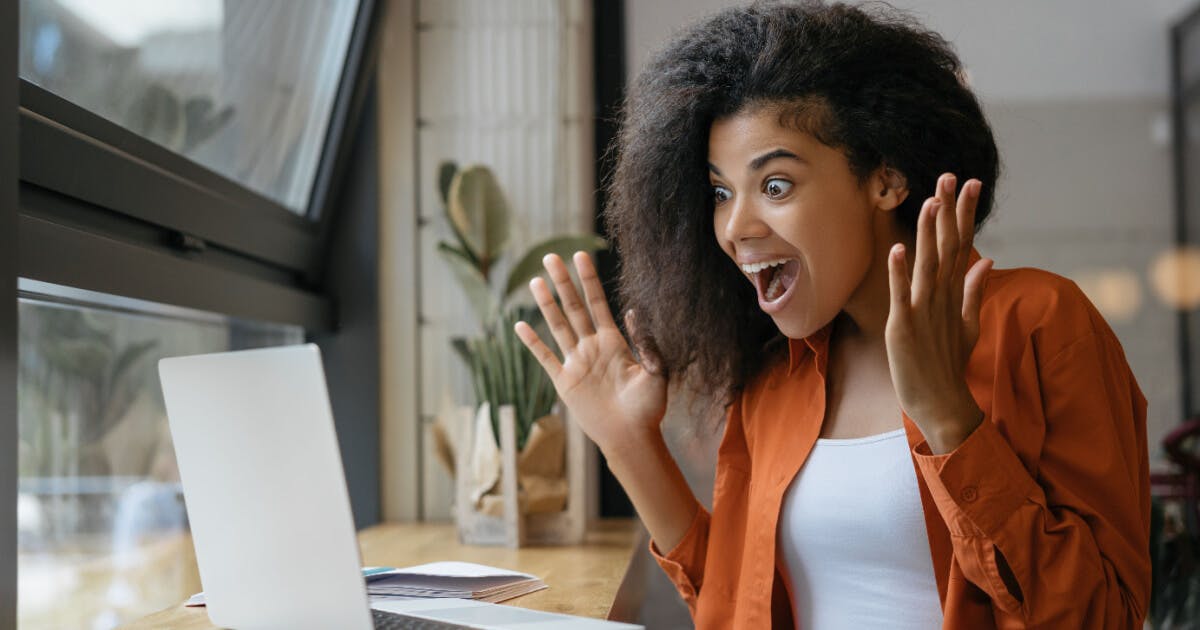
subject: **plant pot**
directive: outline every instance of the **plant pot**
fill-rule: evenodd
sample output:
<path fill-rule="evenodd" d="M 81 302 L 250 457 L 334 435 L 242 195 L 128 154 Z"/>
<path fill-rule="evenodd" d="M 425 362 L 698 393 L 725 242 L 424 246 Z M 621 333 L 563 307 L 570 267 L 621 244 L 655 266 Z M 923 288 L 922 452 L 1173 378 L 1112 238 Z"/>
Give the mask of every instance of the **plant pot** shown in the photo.
<path fill-rule="evenodd" d="M 510 405 L 501 406 L 499 413 L 499 449 L 493 448 L 489 406 L 485 403 L 476 410 L 466 407 L 459 408 L 460 435 L 463 443 L 456 445 L 456 487 L 455 514 L 460 541 L 466 544 L 515 547 L 537 545 L 576 544 L 582 542 L 586 529 L 586 440 L 581 430 L 560 411 L 551 419 L 562 424 L 566 439 L 541 441 L 539 457 L 555 457 L 548 449 L 562 448 L 565 461 L 560 467 L 565 478 L 566 497 L 565 506 L 556 511 L 532 513 L 528 510 L 555 506 L 556 492 L 539 492 L 534 483 L 540 477 L 553 486 L 562 483 L 550 478 L 525 474 L 538 467 L 542 473 L 554 469 L 554 465 L 531 465 L 528 456 L 523 463 L 516 445 L 515 413 Z M 527 450 L 538 441 L 531 438 Z M 526 480 L 524 489 L 521 483 L 522 477 Z"/>

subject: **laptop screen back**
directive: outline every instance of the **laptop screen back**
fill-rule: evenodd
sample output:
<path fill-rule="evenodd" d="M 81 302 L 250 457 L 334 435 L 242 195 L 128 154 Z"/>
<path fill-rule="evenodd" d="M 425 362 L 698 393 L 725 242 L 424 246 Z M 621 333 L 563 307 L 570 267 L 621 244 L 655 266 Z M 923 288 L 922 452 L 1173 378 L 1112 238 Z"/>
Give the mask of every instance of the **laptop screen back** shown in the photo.
<path fill-rule="evenodd" d="M 163 359 L 158 366 L 210 620 L 218 626 L 241 628 L 372 628 L 372 624 L 361 570 L 353 520 L 318 348 L 309 345 Z"/>

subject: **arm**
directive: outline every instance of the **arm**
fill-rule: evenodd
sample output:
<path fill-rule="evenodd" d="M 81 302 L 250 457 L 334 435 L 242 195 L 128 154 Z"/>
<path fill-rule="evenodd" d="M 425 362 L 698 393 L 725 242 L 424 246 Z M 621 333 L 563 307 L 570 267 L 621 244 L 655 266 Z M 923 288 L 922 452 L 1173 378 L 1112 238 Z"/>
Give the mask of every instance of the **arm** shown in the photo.
<path fill-rule="evenodd" d="M 918 463 L 951 533 L 955 557 L 965 576 L 991 596 L 998 618 L 1013 618 L 1031 627 L 1139 628 L 1146 614 L 1150 588 L 1148 462 L 1145 425 L 1146 403 L 1111 332 L 1105 328 L 1072 342 L 1040 366 L 1027 355 L 1013 389 L 1041 399 L 1043 417 L 1014 417 L 1022 411 L 995 400 L 982 424 L 951 452 L 935 456 L 925 441 L 913 448 Z M 1039 457 L 1027 468 L 996 421 L 1009 425 L 1041 426 L 1045 433 Z"/>
<path fill-rule="evenodd" d="M 536 277 L 529 286 L 562 355 L 561 360 L 526 322 L 518 322 L 514 330 L 548 373 L 559 396 L 583 430 L 603 451 L 616 478 L 622 484 L 654 540 L 671 549 L 683 539 L 697 514 L 699 505 L 667 448 L 659 428 L 666 410 L 667 384 L 652 353 L 644 351 L 635 358 L 625 338 L 615 324 L 591 258 L 580 251 L 574 259 L 585 294 L 581 299 L 563 261 L 555 254 L 542 259 L 562 302 L 561 310 L 545 281 Z M 636 323 L 627 315 L 627 326 Z"/>
<path fill-rule="evenodd" d="M 678 465 L 669 452 L 661 432 L 656 431 L 648 435 L 633 437 L 630 442 L 604 451 L 610 469 L 626 492 L 652 537 L 652 543 L 660 549 L 674 550 L 683 539 L 702 508 L 689 487 Z"/>
<path fill-rule="evenodd" d="M 939 177 L 936 196 L 927 199 L 918 218 L 915 259 L 910 273 L 904 244 L 894 246 L 888 262 L 891 302 L 885 334 L 892 379 L 902 407 L 927 438 L 914 447 L 914 456 L 950 532 L 956 561 L 965 576 L 990 596 L 998 624 L 1059 628 L 1139 627 L 1149 596 L 1149 491 L 1145 420 L 1146 405 L 1114 335 L 1076 286 L 1064 287 L 1046 303 L 1041 321 L 1054 325 L 1030 332 L 1024 355 L 995 358 L 996 376 L 988 410 L 980 409 L 966 383 L 966 365 L 980 334 L 983 287 L 992 264 L 973 253 L 974 219 L 981 183 L 970 179 L 956 200 L 954 175 Z M 1078 331 L 1087 331 L 1064 345 L 1048 345 L 1069 338 Z"/>

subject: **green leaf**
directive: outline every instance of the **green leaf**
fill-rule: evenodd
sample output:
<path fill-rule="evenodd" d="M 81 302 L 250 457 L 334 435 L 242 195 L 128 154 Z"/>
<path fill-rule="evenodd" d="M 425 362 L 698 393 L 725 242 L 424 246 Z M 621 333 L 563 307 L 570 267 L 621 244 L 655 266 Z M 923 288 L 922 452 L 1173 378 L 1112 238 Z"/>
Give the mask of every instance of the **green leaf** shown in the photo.
<path fill-rule="evenodd" d="M 548 376 L 532 354 L 526 349 L 513 330 L 513 325 L 519 318 L 534 324 L 529 316 L 534 307 L 513 307 L 500 311 L 481 337 L 452 340 L 456 344 L 465 344 L 471 370 L 472 383 L 477 403 L 488 402 L 493 412 L 491 419 L 498 440 L 498 421 L 500 408 L 508 403 L 514 406 L 518 449 L 523 449 L 529 437 L 534 421 L 550 412 L 557 395 Z M 542 331 L 544 335 L 548 338 L 550 333 Z M 543 321 L 534 327 L 544 326 Z"/>
<path fill-rule="evenodd" d="M 473 389 L 476 396 L 476 407 L 487 400 L 487 396 L 482 369 L 482 362 L 480 345 L 483 340 L 479 339 L 471 339 L 466 342 L 468 346 L 468 354 L 470 358 L 469 366 L 471 370 Z"/>
<path fill-rule="evenodd" d="M 451 185 L 455 176 L 458 172 L 458 164 L 450 159 L 440 164 L 438 170 L 438 191 L 443 207 L 443 211 L 455 237 L 461 248 L 473 265 L 483 273 L 478 255 L 472 248 L 459 226 L 449 212 L 448 198 Z"/>
<path fill-rule="evenodd" d="M 460 337 L 450 338 L 451 346 L 467 367 L 472 366 L 472 354 L 466 338 Z"/>
<path fill-rule="evenodd" d="M 475 255 L 479 263 L 479 268 L 486 278 L 491 265 L 500 255 L 507 244 L 509 236 L 509 206 L 491 170 L 481 165 L 473 165 L 457 172 L 451 182 L 447 199 L 447 213 L 455 230 L 462 235 L 467 250 Z"/>
<path fill-rule="evenodd" d="M 444 206 L 448 200 L 450 186 L 453 179 L 458 170 L 458 164 L 450 159 L 441 163 L 438 168 L 438 188 L 441 200 Z"/>
<path fill-rule="evenodd" d="M 497 301 L 485 279 L 471 262 L 467 254 L 447 243 L 441 241 L 438 245 L 438 252 L 450 267 L 476 313 L 481 323 L 485 326 L 491 321 L 497 309 Z"/>
<path fill-rule="evenodd" d="M 575 251 L 593 251 L 607 249 L 607 242 L 596 234 L 579 234 L 553 237 L 531 247 L 523 257 L 512 268 L 503 294 L 506 298 L 543 271 L 542 258 L 548 254 L 555 253 L 568 262 Z"/>

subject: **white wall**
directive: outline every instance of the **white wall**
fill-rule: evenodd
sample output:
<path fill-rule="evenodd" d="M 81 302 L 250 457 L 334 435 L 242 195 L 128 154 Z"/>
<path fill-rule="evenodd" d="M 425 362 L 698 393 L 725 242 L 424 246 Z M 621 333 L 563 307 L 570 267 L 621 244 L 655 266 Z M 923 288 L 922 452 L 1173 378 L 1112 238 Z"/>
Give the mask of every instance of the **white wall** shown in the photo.
<path fill-rule="evenodd" d="M 474 404 L 469 371 L 451 351 L 449 339 L 459 336 L 477 337 L 483 332 L 457 282 L 436 252 L 438 242 L 454 242 L 435 184 L 439 163 L 452 159 L 460 165 L 485 164 L 493 170 L 510 205 L 512 224 L 508 252 L 494 271 L 493 285 L 502 285 L 511 267 L 533 245 L 553 235 L 591 232 L 594 214 L 593 181 L 590 14 L 585 0 L 416 0 L 416 140 L 419 277 L 417 296 L 421 417 L 428 423 L 450 404 Z M 422 516 L 427 519 L 449 519 L 452 482 L 427 443 L 423 458 Z M 513 301 L 533 302 L 526 290 Z"/>

